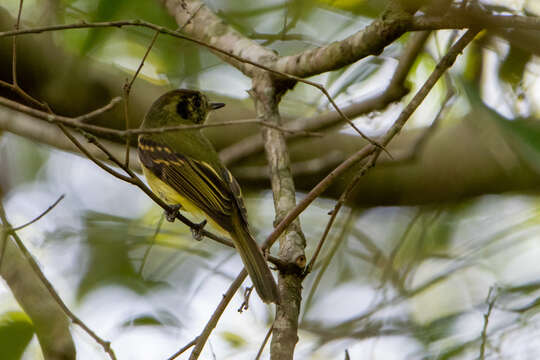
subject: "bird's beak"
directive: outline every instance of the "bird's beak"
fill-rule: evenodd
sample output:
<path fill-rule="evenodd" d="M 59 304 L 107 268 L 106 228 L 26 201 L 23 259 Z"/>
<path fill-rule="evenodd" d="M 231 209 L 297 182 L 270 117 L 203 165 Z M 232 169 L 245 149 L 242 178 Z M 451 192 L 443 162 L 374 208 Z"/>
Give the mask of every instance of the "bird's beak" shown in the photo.
<path fill-rule="evenodd" d="M 225 103 L 212 102 L 208 105 L 210 106 L 210 110 L 215 110 L 221 108 L 225 106 Z"/>

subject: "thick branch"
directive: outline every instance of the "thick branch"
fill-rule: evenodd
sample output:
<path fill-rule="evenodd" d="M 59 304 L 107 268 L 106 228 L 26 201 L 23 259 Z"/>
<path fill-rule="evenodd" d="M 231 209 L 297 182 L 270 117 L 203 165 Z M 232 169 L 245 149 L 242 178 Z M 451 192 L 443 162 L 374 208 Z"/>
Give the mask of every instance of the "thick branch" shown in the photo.
<path fill-rule="evenodd" d="M 298 320 L 300 309 L 302 285 L 302 279 L 295 273 L 279 273 L 278 287 L 281 303 L 277 305 L 271 345 L 271 359 L 293 359 L 295 346 L 298 340 Z M 295 189 L 290 166 L 290 161 L 284 134 L 271 129 L 265 129 L 263 133 L 264 144 L 269 168 L 277 223 L 296 205 Z M 281 121 L 278 110 L 278 106 L 282 93 L 271 80 L 269 74 L 261 74 L 254 78 L 251 94 L 254 99 L 258 116 L 269 122 L 279 125 Z M 295 264 L 302 268 L 305 264 L 305 256 L 304 251 L 306 243 L 297 218 L 281 236 L 279 246 L 279 257 L 288 263 Z"/>
<path fill-rule="evenodd" d="M 13 241 L 8 236 L 0 274 L 25 312 L 31 319 L 45 359 L 76 359 L 75 347 L 70 332 L 70 322 L 58 304 L 53 300 L 45 286 L 40 280 Z"/>
<path fill-rule="evenodd" d="M 169 14 L 175 18 L 177 24 L 187 24 L 183 27 L 183 31 L 197 39 L 223 50 L 228 53 L 256 63 L 265 64 L 275 61 L 277 55 L 273 52 L 263 47 L 256 42 L 244 36 L 227 24 L 210 10 L 202 1 L 196 0 L 160 0 L 168 10 Z M 213 52 L 225 61 L 232 64 L 246 75 L 251 77 L 257 69 L 252 65 L 242 62 L 236 60 L 219 52 Z M 185 23 L 192 17 L 191 22 Z"/>
<path fill-rule="evenodd" d="M 351 118 L 377 110 L 382 110 L 389 104 L 402 98 L 407 92 L 404 82 L 406 77 L 418 54 L 421 50 L 429 35 L 429 32 L 419 32 L 412 37 L 403 51 L 398 64 L 388 86 L 381 93 L 360 102 L 354 103 L 341 109 L 346 116 Z M 221 159 L 227 164 L 233 163 L 241 159 L 246 158 L 263 149 L 263 140 L 260 134 L 256 133 L 221 150 L 220 155 Z M 340 114 L 336 111 L 329 111 L 329 112 L 306 118 L 300 118 L 288 123 L 288 128 L 318 131 L 326 129 L 335 125 L 342 119 Z M 287 140 L 298 138 L 298 134 L 285 134 Z"/>

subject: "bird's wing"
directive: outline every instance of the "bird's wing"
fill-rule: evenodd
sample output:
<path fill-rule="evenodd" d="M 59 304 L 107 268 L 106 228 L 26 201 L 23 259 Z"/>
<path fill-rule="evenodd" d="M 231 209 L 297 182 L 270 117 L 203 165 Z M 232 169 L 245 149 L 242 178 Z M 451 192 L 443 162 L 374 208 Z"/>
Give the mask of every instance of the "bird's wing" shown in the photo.
<path fill-rule="evenodd" d="M 202 210 L 218 224 L 227 231 L 231 230 L 231 216 L 237 207 L 241 215 L 245 219 L 245 210 L 241 197 L 240 188 L 228 170 L 224 168 L 216 170 L 208 163 L 185 156 L 175 152 L 168 146 L 146 138 L 140 137 L 138 150 L 141 163 L 160 179 L 189 200 L 197 207 Z M 224 175 L 220 175 L 218 171 Z"/>

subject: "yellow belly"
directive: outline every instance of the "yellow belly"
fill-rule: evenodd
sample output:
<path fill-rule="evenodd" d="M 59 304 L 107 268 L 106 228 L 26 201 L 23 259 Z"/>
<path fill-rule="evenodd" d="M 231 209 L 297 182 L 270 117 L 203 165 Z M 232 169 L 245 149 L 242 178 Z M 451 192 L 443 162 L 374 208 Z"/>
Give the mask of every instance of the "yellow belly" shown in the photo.
<path fill-rule="evenodd" d="M 145 176 L 150 187 L 155 194 L 165 202 L 170 205 L 181 205 L 181 210 L 189 213 L 195 217 L 196 221 L 201 221 L 205 219 L 216 229 L 224 235 L 228 235 L 229 233 L 215 222 L 212 218 L 194 204 L 188 199 L 175 190 L 156 176 L 151 171 L 141 164 L 144 176 Z"/>

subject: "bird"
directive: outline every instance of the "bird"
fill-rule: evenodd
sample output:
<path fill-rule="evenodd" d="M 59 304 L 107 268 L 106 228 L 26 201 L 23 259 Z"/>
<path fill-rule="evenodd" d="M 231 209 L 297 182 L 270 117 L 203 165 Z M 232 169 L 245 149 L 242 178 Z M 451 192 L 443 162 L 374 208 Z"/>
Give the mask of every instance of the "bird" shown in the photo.
<path fill-rule="evenodd" d="M 206 219 L 201 225 L 207 221 L 220 232 L 230 236 L 235 247 L 238 252 L 260 298 L 266 303 L 280 303 L 276 284 L 262 252 L 249 229 L 249 224 L 240 186 L 229 170 L 224 166 L 212 144 L 204 135 L 199 127 L 185 130 L 140 134 L 138 138 L 138 157 L 145 177 L 152 191 L 173 209 L 185 211 L 198 216 L 202 216 Z M 184 125 L 204 124 L 210 112 L 223 107 L 224 103 L 210 102 L 207 96 L 199 91 L 187 89 L 175 89 L 164 94 L 154 101 L 144 118 L 140 129 L 145 129 Z M 168 214 L 168 219 L 174 222 L 175 212 Z"/>

